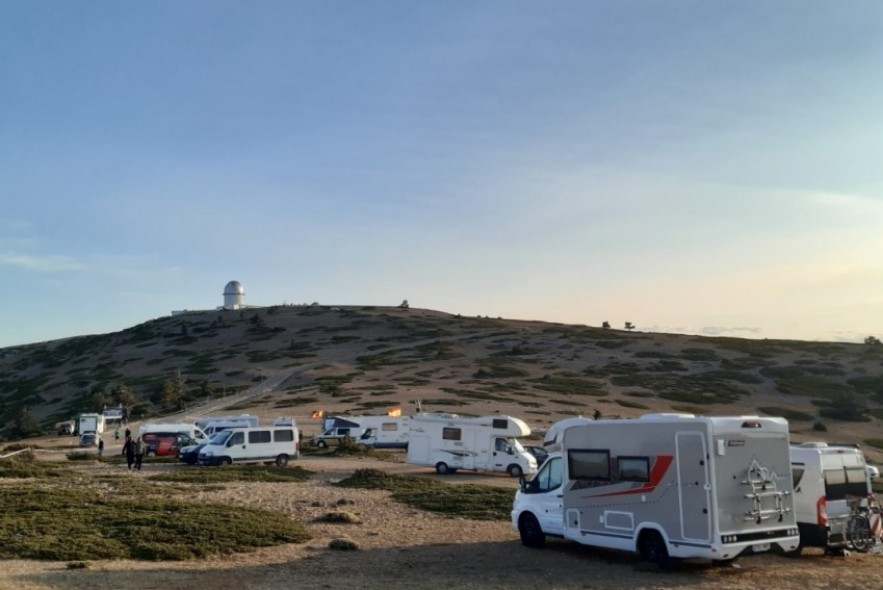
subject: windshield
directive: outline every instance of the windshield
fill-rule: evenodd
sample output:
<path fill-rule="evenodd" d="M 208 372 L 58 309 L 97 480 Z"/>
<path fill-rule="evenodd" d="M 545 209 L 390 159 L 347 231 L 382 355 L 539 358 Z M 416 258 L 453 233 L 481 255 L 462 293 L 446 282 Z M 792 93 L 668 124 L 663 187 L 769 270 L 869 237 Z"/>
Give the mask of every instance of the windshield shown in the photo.
<path fill-rule="evenodd" d="M 221 431 L 212 436 L 208 444 L 217 445 L 221 445 L 225 444 L 228 438 L 230 437 L 231 433 L 230 431 Z"/>
<path fill-rule="evenodd" d="M 518 439 L 516 439 L 512 438 L 507 440 L 516 452 L 520 452 L 522 453 L 526 451 Z"/>

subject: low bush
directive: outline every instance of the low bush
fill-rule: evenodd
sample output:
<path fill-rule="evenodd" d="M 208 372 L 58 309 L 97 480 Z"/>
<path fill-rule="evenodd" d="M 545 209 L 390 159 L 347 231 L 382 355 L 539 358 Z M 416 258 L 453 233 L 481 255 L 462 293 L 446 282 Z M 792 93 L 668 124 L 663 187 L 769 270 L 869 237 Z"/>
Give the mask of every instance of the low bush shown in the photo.
<path fill-rule="evenodd" d="M 81 487 L 40 488 L 29 486 L 0 490 L 0 505 L 5 506 L 0 516 L 0 559 L 18 558 L 68 561 L 105 559 L 183 560 L 236 552 L 247 552 L 259 547 L 307 541 L 310 536 L 305 526 L 278 513 L 242 507 L 231 509 L 230 505 L 188 503 L 149 497 L 128 498 L 117 500 Z"/>

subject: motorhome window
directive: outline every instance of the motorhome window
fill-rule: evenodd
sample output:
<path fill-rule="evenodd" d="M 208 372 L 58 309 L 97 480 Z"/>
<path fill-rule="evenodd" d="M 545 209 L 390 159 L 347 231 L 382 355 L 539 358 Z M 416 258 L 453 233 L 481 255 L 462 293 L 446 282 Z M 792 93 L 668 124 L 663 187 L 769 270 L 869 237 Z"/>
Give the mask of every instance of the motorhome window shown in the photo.
<path fill-rule="evenodd" d="M 381 427 L 381 430 L 386 431 L 397 431 L 398 429 L 398 424 L 396 423 L 383 423 Z"/>
<path fill-rule="evenodd" d="M 845 470 L 842 467 L 838 469 L 829 469 L 824 471 L 824 475 L 826 490 L 825 495 L 828 501 L 837 500 L 845 500 L 847 491 Z"/>
<path fill-rule="evenodd" d="M 230 441 L 228 444 L 233 445 L 244 444 L 245 440 L 244 433 L 242 432 L 236 432 L 231 434 Z"/>
<path fill-rule="evenodd" d="M 645 457 L 618 457 L 619 475 L 619 480 L 633 482 L 650 482 L 649 471 L 649 458 Z"/>
<path fill-rule="evenodd" d="M 495 429 L 508 430 L 508 419 L 493 419 L 492 424 L 492 428 Z"/>
<path fill-rule="evenodd" d="M 290 442 L 294 440 L 294 431 L 290 429 L 286 429 L 284 430 L 275 430 L 273 434 L 274 440 L 276 442 Z"/>
<path fill-rule="evenodd" d="M 606 450 L 572 450 L 568 452 L 569 470 L 572 479 L 579 480 L 606 481 L 610 481 L 610 453 Z"/>
<path fill-rule="evenodd" d="M 461 428 L 449 428 L 445 427 L 442 432 L 442 436 L 443 440 L 450 440 L 457 441 L 461 440 Z"/>
<path fill-rule="evenodd" d="M 252 431 L 248 432 L 248 441 L 250 444 L 265 443 L 271 443 L 271 432 L 268 430 L 259 430 L 257 431 Z"/>

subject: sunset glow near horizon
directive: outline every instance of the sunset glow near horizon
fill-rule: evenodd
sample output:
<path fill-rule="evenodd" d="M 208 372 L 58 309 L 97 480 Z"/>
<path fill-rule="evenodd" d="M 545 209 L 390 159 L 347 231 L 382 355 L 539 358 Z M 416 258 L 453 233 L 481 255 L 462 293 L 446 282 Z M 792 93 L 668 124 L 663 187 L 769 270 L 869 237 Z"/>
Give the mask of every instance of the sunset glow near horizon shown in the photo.
<path fill-rule="evenodd" d="M 859 342 L 871 335 L 883 338 L 883 115 L 883 4 L 875 1 L 681 1 L 499 2 L 242 2 L 202 0 L 143 4 L 6 2 L 0 9 L 0 284 L 3 295 L 0 347 L 121 330 L 176 310 L 216 308 L 228 280 L 242 281 L 248 304 L 398 305 L 405 298 L 413 306 L 463 315 L 622 327 L 627 320 L 643 331 L 746 337 Z"/>

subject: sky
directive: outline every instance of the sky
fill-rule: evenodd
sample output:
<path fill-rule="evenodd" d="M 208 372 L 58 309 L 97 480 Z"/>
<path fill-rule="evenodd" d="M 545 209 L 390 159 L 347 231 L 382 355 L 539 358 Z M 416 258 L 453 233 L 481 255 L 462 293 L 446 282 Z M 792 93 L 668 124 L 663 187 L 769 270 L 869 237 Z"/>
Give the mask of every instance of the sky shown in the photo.
<path fill-rule="evenodd" d="M 741 337 L 860 342 L 870 335 L 883 337 L 883 8 L 879 1 L 780 0 L 440 1 L 260 1 L 50 2 L 0 2 L 0 347 L 121 330 L 181 309 L 215 309 L 229 280 L 243 283 L 246 304 L 397 305 L 407 298 L 411 306 L 456 314 L 622 327 L 627 320 L 643 331 Z"/>

